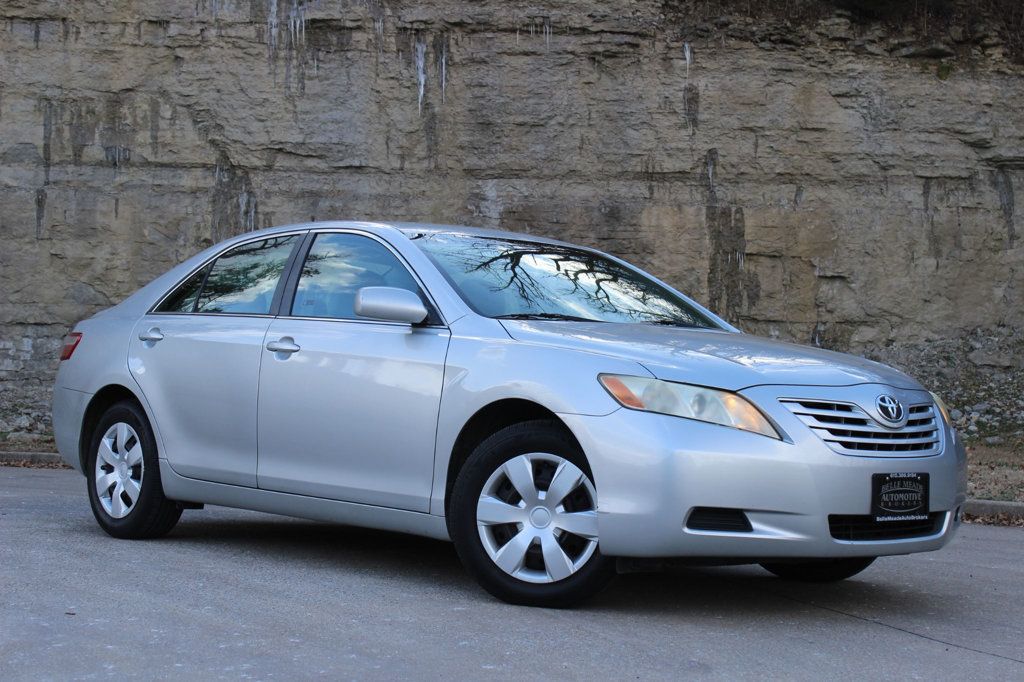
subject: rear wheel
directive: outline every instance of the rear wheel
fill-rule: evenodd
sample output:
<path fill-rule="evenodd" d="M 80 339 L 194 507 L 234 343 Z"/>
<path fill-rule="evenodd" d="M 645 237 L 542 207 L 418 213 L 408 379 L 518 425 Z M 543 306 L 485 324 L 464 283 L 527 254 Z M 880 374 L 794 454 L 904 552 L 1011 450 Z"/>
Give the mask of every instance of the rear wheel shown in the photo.
<path fill-rule="evenodd" d="M 92 435 L 86 467 L 89 497 L 93 513 L 98 523 L 109 534 L 117 538 L 138 539 L 159 537 L 170 531 L 178 521 L 182 511 L 181 506 L 163 496 L 155 439 L 144 414 L 139 406 L 128 400 L 109 407 L 99 421 Z"/>
<path fill-rule="evenodd" d="M 782 562 L 768 562 L 759 564 L 766 570 L 783 579 L 805 582 L 816 582 L 820 583 L 841 581 L 857 574 L 864 570 L 875 561 L 875 557 L 866 557 L 862 558 L 850 558 L 788 563 Z"/>
<path fill-rule="evenodd" d="M 602 589 L 614 575 L 614 561 L 601 555 L 598 546 L 597 495 L 586 459 L 573 438 L 554 420 L 536 420 L 506 427 L 483 442 L 471 455 L 455 483 L 450 508 L 450 527 L 457 552 L 469 572 L 493 595 L 510 603 L 561 608 L 584 600 Z"/>

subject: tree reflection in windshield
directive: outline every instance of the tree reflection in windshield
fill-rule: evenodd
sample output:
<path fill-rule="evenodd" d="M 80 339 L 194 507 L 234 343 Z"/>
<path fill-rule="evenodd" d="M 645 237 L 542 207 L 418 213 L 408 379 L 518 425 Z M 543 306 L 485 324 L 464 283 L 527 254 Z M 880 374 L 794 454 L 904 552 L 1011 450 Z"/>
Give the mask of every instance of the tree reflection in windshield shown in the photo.
<path fill-rule="evenodd" d="M 489 317 L 555 319 L 580 319 L 597 321 L 672 324 L 681 326 L 710 327 L 715 326 L 687 302 L 669 290 L 629 268 L 596 253 L 557 244 L 505 239 L 455 233 L 424 233 L 414 236 L 414 242 L 434 261 L 463 297 L 478 312 Z"/>

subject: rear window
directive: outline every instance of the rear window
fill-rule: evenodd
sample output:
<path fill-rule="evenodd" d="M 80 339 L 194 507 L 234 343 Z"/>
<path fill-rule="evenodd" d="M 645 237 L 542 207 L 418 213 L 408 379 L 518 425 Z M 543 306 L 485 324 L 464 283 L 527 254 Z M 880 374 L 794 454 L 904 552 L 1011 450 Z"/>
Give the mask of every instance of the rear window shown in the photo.
<path fill-rule="evenodd" d="M 292 251 L 298 243 L 300 235 L 287 235 L 239 245 L 220 256 L 214 262 L 193 275 L 175 289 L 157 308 L 156 312 L 187 312 L 238 314 L 269 314 L 280 279 Z"/>

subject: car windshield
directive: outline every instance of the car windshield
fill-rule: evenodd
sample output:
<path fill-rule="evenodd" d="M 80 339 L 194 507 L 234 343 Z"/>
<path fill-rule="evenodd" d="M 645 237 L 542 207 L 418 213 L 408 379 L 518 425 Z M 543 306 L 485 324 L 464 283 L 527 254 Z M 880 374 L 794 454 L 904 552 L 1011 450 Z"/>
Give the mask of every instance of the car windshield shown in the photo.
<path fill-rule="evenodd" d="M 613 260 L 591 251 L 555 244 L 455 233 L 430 233 L 410 234 L 413 240 L 432 260 L 470 306 L 480 314 L 498 319 L 534 319 L 659 324 L 688 327 L 713 328 L 718 327 L 684 299 L 646 276 Z"/>

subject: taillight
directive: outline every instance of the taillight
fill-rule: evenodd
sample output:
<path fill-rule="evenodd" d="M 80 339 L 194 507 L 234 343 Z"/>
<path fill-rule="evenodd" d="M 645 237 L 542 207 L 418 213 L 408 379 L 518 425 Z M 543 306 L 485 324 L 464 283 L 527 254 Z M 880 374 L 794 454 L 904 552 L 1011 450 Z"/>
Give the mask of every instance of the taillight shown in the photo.
<path fill-rule="evenodd" d="M 64 361 L 70 359 L 73 353 L 79 344 L 82 338 L 82 333 L 76 332 L 72 332 L 63 338 L 63 346 L 60 355 L 60 361 Z"/>

